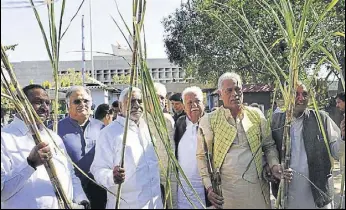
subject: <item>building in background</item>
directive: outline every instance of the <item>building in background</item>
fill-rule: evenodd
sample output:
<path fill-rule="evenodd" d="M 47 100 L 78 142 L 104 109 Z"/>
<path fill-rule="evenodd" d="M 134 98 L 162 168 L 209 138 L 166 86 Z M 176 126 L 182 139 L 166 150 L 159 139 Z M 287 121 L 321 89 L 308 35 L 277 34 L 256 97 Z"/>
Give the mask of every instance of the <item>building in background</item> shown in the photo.
<path fill-rule="evenodd" d="M 257 103 L 262 111 L 265 113 L 271 108 L 271 99 L 273 91 L 274 90 L 272 86 L 265 84 L 243 84 L 242 90 L 244 97 L 243 101 L 248 104 Z M 207 95 L 207 98 L 209 109 L 211 109 L 214 107 L 218 107 L 222 105 L 222 101 L 220 99 L 218 94 L 218 90 L 215 88 L 211 89 L 204 89 L 204 91 Z"/>
<path fill-rule="evenodd" d="M 114 56 L 94 56 L 94 78 L 106 85 L 117 88 L 118 84 L 113 80 L 113 76 L 126 76 L 130 74 L 130 67 L 128 63 L 131 63 L 132 58 L 132 54 L 130 50 L 112 45 Z M 18 77 L 19 83 L 23 86 L 27 85 L 32 81 L 37 84 L 41 84 L 45 81 L 53 81 L 53 76 L 50 61 L 25 61 L 21 62 L 14 62 L 13 64 L 16 75 L 20 75 Z M 185 71 L 181 68 L 169 62 L 169 60 L 165 58 L 160 58 L 158 59 L 147 59 L 147 63 L 154 82 L 167 83 L 165 84 L 178 83 L 185 84 L 191 81 L 191 78 L 187 79 L 185 77 Z M 80 72 L 82 68 L 82 61 L 60 61 L 60 65 L 59 74 L 66 74 L 69 69 L 73 69 L 77 72 Z M 92 74 L 91 66 L 91 62 L 89 59 L 86 63 L 86 73 L 90 75 Z M 168 91 L 174 91 L 176 90 L 171 90 L 167 87 Z"/>

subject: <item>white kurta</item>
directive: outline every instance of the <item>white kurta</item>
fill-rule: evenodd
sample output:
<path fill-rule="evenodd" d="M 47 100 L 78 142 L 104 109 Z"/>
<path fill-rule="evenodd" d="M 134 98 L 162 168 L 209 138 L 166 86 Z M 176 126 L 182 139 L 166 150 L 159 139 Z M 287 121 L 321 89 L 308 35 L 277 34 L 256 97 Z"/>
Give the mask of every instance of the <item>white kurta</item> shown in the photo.
<path fill-rule="evenodd" d="M 265 182 L 265 180 L 260 180 L 256 169 L 255 162 L 251 161 L 253 157 L 242 122 L 238 117 L 235 121 L 232 117 L 228 117 L 229 122 L 237 128 L 237 136 L 234 141 L 227 154 L 221 168 L 222 191 L 225 201 L 223 208 L 228 209 L 266 209 L 270 208 L 270 204 L 267 204 L 262 193 L 261 182 Z M 250 162 L 252 163 L 247 171 L 247 167 Z M 268 188 L 268 192 L 266 192 L 269 196 L 269 186 Z"/>
<path fill-rule="evenodd" d="M 28 129 L 22 120 L 16 119 L 1 131 L 1 200 L 2 208 L 14 208 L 18 209 L 22 208 L 35 209 L 58 209 L 59 207 L 53 188 L 48 175 L 43 165 L 39 166 L 36 171 L 27 163 L 27 158 L 35 145 L 34 141 Z M 75 176 L 73 167 L 66 158 L 67 154 L 63 143 L 59 136 L 52 132 L 51 134 L 55 142 L 64 152 L 65 156 L 57 149 L 46 131 L 41 131 L 41 138 L 48 143 L 51 149 L 53 155 L 52 159 L 57 171 L 58 177 L 66 194 L 70 201 L 74 200 L 75 204 L 87 199 L 82 188 L 79 178 Z"/>
<path fill-rule="evenodd" d="M 179 143 L 178 149 L 178 153 L 179 163 L 185 174 L 187 176 L 195 190 L 205 206 L 205 195 L 204 186 L 198 170 L 197 161 L 195 153 L 197 150 L 197 124 L 193 124 L 186 116 L 186 123 L 187 127 L 185 132 Z M 193 207 L 187 199 L 184 194 L 181 188 L 179 186 L 178 193 L 178 209 L 192 209 Z M 202 209 L 202 206 L 190 188 L 185 181 L 181 174 L 180 179 L 185 190 L 187 194 L 191 200 L 198 209 Z"/>
<path fill-rule="evenodd" d="M 133 121 L 130 121 L 125 151 L 125 160 L 124 164 L 125 170 L 125 180 L 122 186 L 120 208 L 123 209 L 155 209 L 163 207 L 161 198 L 160 183 L 160 178 L 158 160 L 152 144 L 147 126 L 142 119 L 138 127 Z M 95 177 L 96 181 L 106 187 L 115 194 L 119 186 L 114 183 L 113 176 L 113 171 L 114 167 L 120 164 L 121 154 L 125 123 L 125 118 L 118 116 L 117 119 L 110 124 L 101 131 L 98 141 L 99 142 L 96 146 L 95 157 L 91 167 L 91 171 Z M 107 209 L 114 209 L 116 204 L 116 197 L 108 192 Z"/>
<path fill-rule="evenodd" d="M 293 119 L 291 127 L 291 158 L 290 167 L 294 170 L 307 177 L 309 177 L 309 172 L 307 156 L 304 143 L 303 136 L 303 117 L 297 119 Z M 300 209 L 317 209 L 314 200 L 311 189 L 311 184 L 302 176 L 294 174 L 293 179 L 290 183 L 288 187 L 288 208 L 293 209 L 299 208 Z M 331 153 L 334 158 L 338 159 L 340 152 L 340 145 L 344 143 L 342 143 L 340 137 L 340 131 L 336 124 L 328 117 L 327 124 L 327 129 L 326 133 L 331 144 L 329 144 Z M 330 204 L 324 207 L 325 208 L 329 209 L 332 207 Z M 332 182 L 332 176 L 330 180 Z"/>

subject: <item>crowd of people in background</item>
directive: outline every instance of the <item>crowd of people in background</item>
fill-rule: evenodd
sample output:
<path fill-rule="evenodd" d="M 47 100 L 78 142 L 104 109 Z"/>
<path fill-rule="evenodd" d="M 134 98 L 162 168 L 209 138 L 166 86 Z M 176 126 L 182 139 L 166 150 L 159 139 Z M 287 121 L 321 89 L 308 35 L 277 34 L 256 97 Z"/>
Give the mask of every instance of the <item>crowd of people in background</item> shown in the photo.
<path fill-rule="evenodd" d="M 168 136 L 161 136 L 156 124 L 153 97 L 144 101 L 141 89 L 135 88 L 122 90 L 118 100 L 110 104 L 100 104 L 92 111 L 92 98 L 89 90 L 82 86 L 73 86 L 66 93 L 67 114 L 60 116 L 57 133 L 49 131 L 54 139 L 50 139 L 46 130 L 39 127 L 44 142 L 36 146 L 27 125 L 17 116 L 7 125 L 2 121 L 1 136 L 1 204 L 3 208 L 59 208 L 54 189 L 43 166 L 47 161 L 52 160 L 56 163 L 58 175 L 69 198 L 77 207 L 97 209 L 111 209 L 115 207 L 118 185 L 122 184 L 120 209 L 157 209 L 166 208 L 185 209 L 210 207 L 219 208 L 271 208 L 270 189 L 273 195 L 277 196 L 279 183 L 281 178 L 289 180 L 287 208 L 333 208 L 333 187 L 330 158 L 338 160 L 344 151 L 345 131 L 345 114 L 339 126 L 324 112 L 308 108 L 309 96 L 308 88 L 300 81 L 297 87 L 293 118 L 290 123 L 291 144 L 290 167 L 284 170 L 280 164 L 283 158 L 281 152 L 284 130 L 288 118 L 275 101 L 273 102 L 272 119 L 267 118 L 258 103 L 244 104 L 241 77 L 235 73 L 227 72 L 218 79 L 218 92 L 223 105 L 209 110 L 205 108 L 203 93 L 199 86 L 188 87 L 181 93 L 174 93 L 168 99 L 166 87 L 160 83 L 154 83 L 157 98 L 164 118 Z M 52 122 L 48 94 L 42 86 L 33 84 L 25 87 L 23 91 L 46 127 L 52 128 Z M 170 167 L 170 156 L 164 142 L 169 143 L 182 170 L 195 190 L 191 190 L 182 173 L 174 174 L 177 168 L 168 175 L 166 167 Z M 336 107 L 345 113 L 345 92 L 336 95 Z M 123 140 L 126 134 L 127 138 L 125 150 L 124 167 L 120 165 Z M 129 120 L 129 128 L 125 130 L 127 116 Z M 130 111 L 128 116 L 127 107 L 130 102 Z M 1 109 L 1 119 L 6 113 Z M 211 174 L 210 169 L 211 164 L 215 173 Z M 167 107 L 167 101 L 171 106 L 171 111 Z M 57 149 L 64 151 L 64 155 L 58 152 Z M 210 160 L 206 154 L 212 154 Z M 168 178 L 171 186 L 167 186 Z M 219 186 L 217 191 L 215 185 Z"/>

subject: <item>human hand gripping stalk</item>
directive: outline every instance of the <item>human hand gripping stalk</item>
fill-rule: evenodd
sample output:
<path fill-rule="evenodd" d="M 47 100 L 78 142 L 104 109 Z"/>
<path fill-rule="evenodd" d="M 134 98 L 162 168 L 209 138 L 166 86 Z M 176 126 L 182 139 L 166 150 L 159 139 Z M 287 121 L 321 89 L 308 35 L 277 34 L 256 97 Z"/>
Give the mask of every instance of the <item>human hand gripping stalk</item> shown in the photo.
<path fill-rule="evenodd" d="M 214 170 L 214 167 L 212 153 L 209 152 L 205 138 L 205 136 L 202 129 L 200 129 L 201 133 L 203 137 L 203 141 L 208 171 L 209 175 L 211 179 L 212 186 L 207 189 L 207 196 L 209 200 L 215 208 L 220 209 L 224 208 L 222 206 L 224 203 L 224 199 L 222 196 L 221 182 L 221 178 L 219 170 Z"/>

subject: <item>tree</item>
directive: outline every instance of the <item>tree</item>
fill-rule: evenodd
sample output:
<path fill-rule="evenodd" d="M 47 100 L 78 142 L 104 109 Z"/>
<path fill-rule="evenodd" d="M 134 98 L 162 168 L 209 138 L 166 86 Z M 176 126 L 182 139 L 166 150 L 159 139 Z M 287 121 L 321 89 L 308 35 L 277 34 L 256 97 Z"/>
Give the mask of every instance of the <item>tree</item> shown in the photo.
<path fill-rule="evenodd" d="M 114 75 L 112 78 L 113 82 L 116 84 L 130 84 L 130 75 L 126 75 L 122 74 L 121 76 Z M 139 79 L 138 77 L 138 83 L 142 82 L 141 81 L 140 77 Z"/>
<path fill-rule="evenodd" d="M 44 81 L 42 84 L 43 87 L 47 89 L 51 89 L 52 87 L 52 86 L 51 82 L 47 81 Z"/>
<path fill-rule="evenodd" d="M 81 85 L 83 84 L 82 73 L 80 72 L 75 71 L 75 69 L 71 69 L 71 67 L 66 74 L 63 74 L 59 75 L 60 88 L 61 87 L 67 87 L 75 85 Z M 85 76 L 85 80 L 86 82 L 89 81 L 90 75 L 86 74 Z"/>
<path fill-rule="evenodd" d="M 5 51 L 11 50 L 9 51 L 14 51 L 15 49 L 18 45 L 19 44 L 13 44 L 15 45 L 10 45 L 4 46 Z"/>
<path fill-rule="evenodd" d="M 250 45 L 245 32 L 239 29 L 236 24 L 241 22 L 240 17 L 235 13 L 230 12 L 227 8 L 219 5 L 226 5 L 236 9 L 245 14 L 250 23 L 261 36 L 268 48 L 272 48 L 272 53 L 276 55 L 279 65 L 288 71 L 287 58 L 288 50 L 285 43 L 279 40 L 280 36 L 277 26 L 273 20 L 260 5 L 251 0 L 210 0 L 206 1 L 196 0 L 190 0 L 188 3 L 184 4 L 172 14 L 163 20 L 163 24 L 165 29 L 165 36 L 164 40 L 167 54 L 170 61 L 184 68 L 186 71 L 187 76 L 193 76 L 199 81 L 209 80 L 215 82 L 220 75 L 227 71 L 236 71 L 242 75 L 244 82 L 259 83 L 268 83 L 273 81 L 272 75 L 266 71 L 257 58 L 261 55 Z M 333 11 L 333 14 L 320 24 L 317 28 L 321 35 L 315 39 L 321 39 L 327 49 L 335 48 L 338 49 L 336 53 L 338 58 L 343 61 L 344 57 L 344 38 L 339 36 L 334 36 L 334 38 L 326 39 L 326 34 L 331 32 L 338 31 L 343 32 L 345 27 L 344 16 L 344 0 L 341 0 Z M 305 64 L 305 68 L 308 69 L 317 64 L 322 55 L 316 53 L 311 56 L 310 62 Z M 300 0 L 293 0 L 292 6 L 298 18 L 304 1 Z M 317 9 L 322 9 L 327 1 L 315 0 L 315 4 L 318 4 Z M 328 71 L 334 71 L 331 67 L 326 64 Z M 302 77 L 307 76 L 302 72 Z M 320 10 L 315 12 L 320 14 Z M 226 26 L 230 29 L 226 31 Z"/>
<path fill-rule="evenodd" d="M 11 100 L 5 97 L 1 97 L 1 108 L 6 108 L 4 109 L 13 111 L 15 109 L 14 105 Z M 18 44 L 13 44 L 15 45 L 10 45 L 4 46 L 5 51 L 14 51 Z M 3 86 L 3 75 L 1 75 L 1 93 L 4 94 L 8 94 L 8 93 Z M 1 71 L 4 71 L 4 77 L 7 78 L 8 76 L 6 72 L 6 70 L 1 69 Z M 15 89 L 13 85 L 14 84 L 10 84 L 9 88 L 10 87 L 13 91 Z M 1 64 L 1 68 L 3 68 L 3 64 Z"/>

